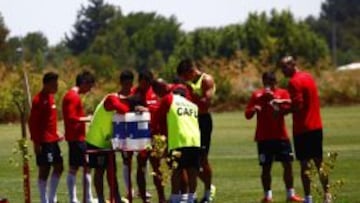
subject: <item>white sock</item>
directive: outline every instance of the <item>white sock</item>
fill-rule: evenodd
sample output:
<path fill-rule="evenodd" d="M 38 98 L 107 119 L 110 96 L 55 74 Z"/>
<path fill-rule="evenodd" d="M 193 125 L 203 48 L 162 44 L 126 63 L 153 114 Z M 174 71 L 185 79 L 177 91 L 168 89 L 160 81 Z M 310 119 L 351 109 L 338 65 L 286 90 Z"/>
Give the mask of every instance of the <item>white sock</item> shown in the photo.
<path fill-rule="evenodd" d="M 288 189 L 287 190 L 287 197 L 289 198 L 295 195 L 295 191 L 294 188 L 290 188 Z"/>
<path fill-rule="evenodd" d="M 265 193 L 265 197 L 268 197 L 266 198 L 272 199 L 272 190 L 269 190 L 264 192 Z"/>
<path fill-rule="evenodd" d="M 58 175 L 53 173 L 50 179 L 50 184 L 49 193 L 48 198 L 49 196 L 49 203 L 54 203 L 56 200 L 56 192 L 58 184 L 60 179 L 59 179 Z"/>
<path fill-rule="evenodd" d="M 195 198 L 195 193 L 188 193 L 188 203 L 193 203 L 196 197 Z"/>
<path fill-rule="evenodd" d="M 171 194 L 170 199 L 170 203 L 180 203 L 181 199 L 181 194 Z"/>
<path fill-rule="evenodd" d="M 91 173 L 89 172 L 90 173 L 86 173 L 84 178 L 82 179 L 84 180 L 82 181 L 86 181 L 86 190 L 85 188 L 86 192 L 86 198 L 87 202 L 91 203 L 90 202 L 92 201 L 93 197 L 91 189 Z M 83 182 L 83 185 L 84 187 L 85 183 Z"/>
<path fill-rule="evenodd" d="M 181 202 L 183 202 L 187 203 L 188 201 L 188 195 L 186 192 L 185 194 L 181 194 Z"/>
<path fill-rule="evenodd" d="M 78 201 L 76 191 L 76 176 L 74 174 L 70 173 L 69 172 L 67 178 L 67 182 L 69 197 L 70 203 L 73 203 Z"/>
<path fill-rule="evenodd" d="M 306 197 L 305 195 L 305 199 L 304 203 L 313 203 L 312 198 L 312 196 L 311 195 L 307 195 Z"/>
<path fill-rule="evenodd" d="M 129 179 L 130 176 L 129 171 L 129 166 L 124 164 L 123 167 L 123 177 L 125 185 L 125 188 L 126 194 L 129 194 L 129 189 L 130 184 Z M 133 190 L 131 189 L 130 189 L 131 192 Z"/>
<path fill-rule="evenodd" d="M 38 182 L 37 183 L 40 195 L 40 202 L 43 203 L 48 203 L 46 190 L 47 186 L 47 181 L 39 179 L 38 178 Z"/>

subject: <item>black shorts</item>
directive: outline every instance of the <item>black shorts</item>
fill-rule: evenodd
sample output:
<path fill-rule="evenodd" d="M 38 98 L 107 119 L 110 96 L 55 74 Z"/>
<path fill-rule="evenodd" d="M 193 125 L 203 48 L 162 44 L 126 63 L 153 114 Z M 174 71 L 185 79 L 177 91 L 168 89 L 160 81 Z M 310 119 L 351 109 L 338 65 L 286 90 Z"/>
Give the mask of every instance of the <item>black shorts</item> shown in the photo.
<path fill-rule="evenodd" d="M 323 133 L 322 129 L 318 129 L 320 130 L 315 130 L 306 132 L 302 134 L 296 135 L 294 137 L 294 146 L 295 150 L 296 158 L 301 161 L 316 158 L 322 158 L 323 156 Z"/>
<path fill-rule="evenodd" d="M 198 147 L 185 147 L 176 149 L 170 151 L 168 157 L 169 155 L 169 163 L 170 167 L 174 166 L 175 162 L 176 164 L 176 169 L 193 168 L 199 170 L 200 166 L 200 148 Z M 176 152 L 180 152 L 179 156 L 176 155 Z M 174 153 L 175 151 L 175 155 Z"/>
<path fill-rule="evenodd" d="M 210 147 L 211 141 L 211 135 L 213 127 L 212 118 L 210 113 L 205 113 L 207 114 L 199 114 L 198 117 L 199 126 L 200 130 L 201 140 L 201 155 L 208 155 Z"/>
<path fill-rule="evenodd" d="M 36 164 L 39 166 L 49 166 L 54 164 L 63 163 L 63 159 L 62 157 L 60 148 L 58 142 L 52 142 L 50 143 L 42 143 L 41 146 L 41 150 L 40 154 L 36 155 Z"/>
<path fill-rule="evenodd" d="M 257 143 L 258 153 L 259 164 L 262 165 L 266 165 L 270 164 L 274 161 L 286 162 L 290 162 L 294 159 L 290 141 L 288 140 L 270 140 L 266 141 L 260 141 Z"/>
<path fill-rule="evenodd" d="M 84 165 L 84 157 L 86 149 L 86 143 L 81 141 L 70 141 L 68 142 L 69 152 L 69 166 L 78 167 L 80 167 Z"/>
<path fill-rule="evenodd" d="M 92 168 L 99 168 L 106 169 L 108 165 L 110 152 L 99 152 L 95 153 L 90 153 L 88 154 L 89 160 L 89 167 Z M 88 143 L 86 143 L 87 150 L 102 150 L 102 148 L 97 147 Z M 114 157 L 112 160 L 113 164 L 115 164 L 115 156 L 112 157 Z"/>

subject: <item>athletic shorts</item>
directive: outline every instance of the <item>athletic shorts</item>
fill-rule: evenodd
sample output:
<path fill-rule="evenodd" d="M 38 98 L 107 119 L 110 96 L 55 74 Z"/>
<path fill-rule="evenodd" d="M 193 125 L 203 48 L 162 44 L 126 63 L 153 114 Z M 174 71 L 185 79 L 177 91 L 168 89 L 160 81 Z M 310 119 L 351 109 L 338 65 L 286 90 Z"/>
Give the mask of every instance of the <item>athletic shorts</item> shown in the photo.
<path fill-rule="evenodd" d="M 176 149 L 170 151 L 168 155 L 170 162 L 169 160 L 169 165 L 170 167 L 174 166 L 175 163 L 176 165 L 176 169 L 193 168 L 199 170 L 200 166 L 200 148 L 198 147 L 185 147 Z M 174 151 L 177 154 L 178 151 L 179 153 L 178 157 L 177 155 L 174 155 Z"/>
<path fill-rule="evenodd" d="M 84 165 L 84 159 L 86 148 L 86 143 L 82 141 L 70 141 L 68 142 L 69 152 L 69 166 L 78 167 L 80 167 Z"/>
<path fill-rule="evenodd" d="M 199 126 L 200 130 L 201 140 L 201 155 L 205 155 L 207 156 L 209 152 L 211 140 L 211 135 L 213 127 L 211 114 L 209 113 L 205 113 L 207 114 L 199 114 L 198 117 Z"/>
<path fill-rule="evenodd" d="M 260 141 L 257 143 L 258 153 L 259 164 L 262 165 L 266 165 L 270 164 L 274 161 L 286 162 L 290 162 L 294 159 L 290 141 L 288 140 L 269 140 L 265 141 Z"/>
<path fill-rule="evenodd" d="M 41 150 L 40 154 L 36 155 L 36 162 L 37 166 L 49 166 L 55 164 L 64 162 L 62 157 L 60 148 L 58 142 L 52 142 L 50 143 L 42 143 L 41 146 Z"/>
<path fill-rule="evenodd" d="M 307 160 L 315 158 L 322 158 L 323 156 L 323 133 L 322 129 L 318 129 L 320 130 L 316 130 L 310 131 L 297 135 L 294 136 L 294 146 L 295 150 L 296 158 L 301 161 L 303 160 Z"/>
<path fill-rule="evenodd" d="M 89 153 L 88 158 L 89 156 L 89 167 L 92 168 L 99 168 L 106 169 L 108 165 L 109 161 L 109 157 L 110 153 L 106 152 L 99 152 L 97 153 Z M 97 147 L 88 143 L 86 143 L 86 146 L 88 150 L 101 150 L 102 148 Z M 113 163 L 115 164 L 115 157 L 114 155 Z"/>

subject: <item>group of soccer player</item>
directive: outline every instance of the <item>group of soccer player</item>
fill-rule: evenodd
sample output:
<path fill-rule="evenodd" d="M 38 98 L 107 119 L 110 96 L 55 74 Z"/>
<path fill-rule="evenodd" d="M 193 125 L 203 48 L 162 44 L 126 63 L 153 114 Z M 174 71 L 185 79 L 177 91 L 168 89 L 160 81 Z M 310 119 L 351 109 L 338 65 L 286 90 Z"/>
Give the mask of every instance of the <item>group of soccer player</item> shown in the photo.
<path fill-rule="evenodd" d="M 273 161 L 281 161 L 283 168 L 283 178 L 287 192 L 286 199 L 289 202 L 296 202 L 313 203 L 311 192 L 310 178 L 307 173 L 310 168 L 309 162 L 313 160 L 318 171 L 324 192 L 324 203 L 329 203 L 333 201 L 329 190 L 328 179 L 327 175 L 320 172 L 323 160 L 323 130 L 320 112 L 320 105 L 318 92 L 315 81 L 309 73 L 302 71 L 297 67 L 296 61 L 291 55 L 281 58 L 280 65 L 281 70 L 285 77 L 289 78 L 287 90 L 276 87 L 276 78 L 274 72 L 267 72 L 262 75 L 263 88 L 254 91 L 248 104 L 245 111 L 245 117 L 250 120 L 255 114 L 257 117 L 257 124 L 255 136 L 255 140 L 257 144 L 259 163 L 262 167 L 261 180 L 264 192 L 264 196 L 261 202 L 268 203 L 273 201 L 271 186 L 271 169 Z M 293 137 L 296 159 L 300 161 L 301 179 L 305 195 L 304 199 L 295 194 L 293 186 L 293 174 L 291 162 L 294 160 L 291 144 L 285 127 L 284 116 L 291 113 L 293 118 Z"/>
<path fill-rule="evenodd" d="M 215 187 L 212 183 L 212 170 L 208 158 L 213 125 L 210 108 L 215 91 L 215 84 L 212 76 L 201 71 L 192 60 L 186 59 L 179 63 L 177 69 L 177 81 L 171 84 L 154 77 L 151 71 L 143 70 L 138 73 L 137 87 L 133 86 L 135 75 L 131 70 L 122 70 L 119 79 L 119 88 L 117 92 L 107 94 L 96 107 L 92 116 L 86 116 L 80 95 L 89 92 L 95 84 L 95 78 L 90 72 L 84 71 L 77 75 L 75 86 L 68 90 L 62 101 L 62 109 L 65 131 L 64 136 L 69 148 L 69 165 L 67 180 L 69 202 L 74 203 L 79 202 L 76 187 L 76 173 L 85 163 L 85 152 L 88 152 L 88 166 L 94 170 L 94 184 L 98 203 L 106 202 L 104 191 L 104 175 L 106 171 L 108 182 L 114 192 L 112 197 L 115 202 L 126 202 L 119 194 L 117 179 L 113 176 L 116 171 L 115 157 L 108 157 L 112 147 L 111 140 L 113 136 L 112 120 L 115 113 L 122 114 L 133 111 L 140 112 L 150 112 L 151 116 L 150 127 L 152 135 L 161 134 L 167 136 L 167 157 L 180 152 L 181 156 L 172 156 L 179 166 L 173 170 L 171 181 L 171 195 L 166 199 L 159 169 L 161 159 L 151 156 L 148 150 L 137 152 L 121 152 L 123 163 L 123 173 L 126 191 L 125 197 L 132 196 L 130 172 L 133 154 L 136 154 L 137 165 L 136 180 L 140 198 L 145 203 L 150 202 L 150 196 L 146 189 L 146 173 L 148 159 L 155 173 L 153 177 L 159 203 L 197 202 L 196 192 L 197 178 L 201 179 L 205 187 L 204 195 L 198 202 L 207 203 L 214 201 Z M 267 72 L 262 75 L 263 88 L 254 91 L 245 111 L 245 118 L 250 119 L 257 115 L 257 124 L 255 139 L 257 144 L 259 163 L 262 167 L 261 180 L 265 196 L 260 202 L 273 202 L 271 186 L 271 170 L 273 161 L 280 161 L 284 169 L 283 177 L 286 189 L 286 201 L 312 203 L 310 179 L 306 173 L 309 168 L 309 162 L 313 161 L 319 171 L 323 161 L 323 136 L 318 91 L 314 80 L 310 74 L 300 70 L 292 56 L 285 56 L 279 63 L 284 76 L 289 78 L 287 90 L 276 87 L 276 78 L 274 72 Z M 54 96 L 58 87 L 58 74 L 50 72 L 43 75 L 43 88 L 33 99 L 29 122 L 29 126 L 38 168 L 38 186 L 41 203 L 50 203 L 57 202 L 56 191 L 63 169 L 63 161 L 59 144 L 61 137 L 57 130 L 57 111 Z M 304 192 L 304 198 L 299 197 L 294 190 L 292 164 L 294 158 L 290 141 L 285 125 L 284 116 L 291 113 L 293 118 L 293 137 L 295 154 L 300 163 L 302 181 Z M 91 179 L 90 170 L 83 173 L 84 201 L 94 202 L 91 190 Z M 330 203 L 332 200 L 328 185 L 328 178 L 320 172 L 320 177 L 324 192 L 324 203 Z M 90 122 L 86 133 L 86 122 Z"/>
<path fill-rule="evenodd" d="M 98 203 L 107 202 L 104 193 L 104 175 L 106 171 L 108 182 L 114 192 L 112 197 L 115 202 L 124 202 L 128 201 L 120 196 L 117 179 L 113 175 L 116 171 L 115 156 L 109 156 L 111 149 L 111 139 L 113 135 L 112 120 L 115 113 L 122 114 L 133 111 L 140 112 L 148 111 L 151 115 L 150 128 L 152 134 L 160 133 L 166 136 L 168 141 L 168 155 L 178 151 L 182 154 L 177 160 L 179 166 L 172 172 L 171 183 L 171 194 L 169 200 L 165 197 L 164 187 L 161 183 L 161 176 L 157 175 L 153 176 L 159 203 L 170 202 L 196 202 L 196 180 L 198 176 L 204 183 L 205 192 L 199 202 L 212 202 L 215 194 L 215 187 L 211 184 L 212 173 L 208 158 L 212 127 L 212 121 L 209 109 L 215 90 L 214 80 L 210 75 L 200 71 L 192 60 L 186 60 L 180 61 L 177 70 L 179 80 L 174 84 L 167 83 L 162 80 L 155 79 L 151 71 L 143 70 L 138 73 L 137 87 L 133 86 L 135 76 L 131 70 L 122 71 L 119 78 L 120 87 L 117 92 L 107 94 L 96 107 L 92 116 L 87 116 L 80 95 L 88 93 L 95 84 L 95 79 L 91 72 L 83 71 L 76 76 L 76 85 L 66 92 L 62 100 L 62 110 L 65 130 L 64 137 L 68 144 L 69 153 L 69 163 L 67 181 L 69 202 L 74 203 L 79 202 L 76 187 L 76 177 L 80 167 L 84 166 L 86 157 L 88 157 L 88 166 L 95 171 L 93 180 Z M 56 191 L 63 169 L 63 160 L 59 144 L 62 138 L 57 127 L 57 110 L 54 96 L 58 88 L 58 75 L 53 72 L 48 72 L 43 77 L 43 88 L 33 99 L 29 122 L 29 128 L 34 147 L 38 169 L 38 186 L 41 203 L 50 203 L 57 202 Z M 136 181 L 138 186 L 139 196 L 144 203 L 150 202 L 150 195 L 146 190 L 146 178 L 147 161 L 149 160 L 156 175 L 160 173 L 159 168 L 160 162 L 159 158 L 150 156 L 150 151 L 144 150 L 136 153 L 137 163 Z M 127 198 L 133 192 L 130 187 L 129 168 L 132 162 L 133 152 L 121 152 L 123 163 L 123 171 Z M 91 180 L 90 169 L 83 174 L 84 202 L 94 202 L 91 190 Z M 90 123 L 86 132 L 86 122 Z M 178 113 L 183 110 L 189 113 Z"/>

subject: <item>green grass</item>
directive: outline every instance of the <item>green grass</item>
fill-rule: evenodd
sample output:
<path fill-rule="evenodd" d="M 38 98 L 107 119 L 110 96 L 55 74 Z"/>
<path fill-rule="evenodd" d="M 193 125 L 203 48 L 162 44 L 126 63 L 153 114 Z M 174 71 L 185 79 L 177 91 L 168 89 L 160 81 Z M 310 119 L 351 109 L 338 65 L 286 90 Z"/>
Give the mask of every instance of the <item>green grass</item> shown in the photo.
<path fill-rule="evenodd" d="M 243 112 L 237 112 L 214 114 L 214 128 L 210 158 L 213 166 L 214 179 L 213 181 L 217 188 L 217 194 L 216 198 L 218 203 L 250 203 L 259 202 L 262 192 L 259 175 L 260 171 L 258 164 L 256 152 L 256 146 L 253 141 L 253 137 L 255 124 L 255 119 L 248 121 L 244 119 Z M 360 186 L 359 172 L 360 166 L 360 106 L 351 106 L 349 107 L 327 107 L 322 110 L 325 136 L 324 139 L 324 152 L 338 152 L 339 156 L 330 181 L 341 179 L 345 180 L 345 184 L 338 195 L 337 203 L 360 203 L 360 194 L 357 187 Z M 8 159 L 13 156 L 12 151 L 16 141 L 21 136 L 20 125 L 0 125 L 0 158 L 1 162 L 0 171 L 0 197 L 4 197 L 8 198 L 10 202 L 16 203 L 23 202 L 21 167 L 17 167 L 8 164 Z M 282 170 L 279 164 L 275 164 L 273 168 L 273 183 L 272 185 L 275 201 L 280 203 L 284 202 L 285 196 L 284 185 L 281 178 Z M 37 171 L 34 158 L 30 158 L 31 170 L 32 202 L 39 202 L 38 193 L 36 185 L 36 173 Z M 66 182 L 65 181 L 66 173 L 64 173 L 61 180 L 58 192 L 58 197 L 61 202 L 67 202 Z M 302 188 L 299 176 L 299 166 L 298 162 L 294 162 L 295 190 L 302 195 Z M 65 143 L 61 143 L 64 154 L 65 162 L 65 171 L 67 168 L 67 148 Z M 152 183 L 149 176 L 149 189 L 154 196 L 156 196 Z M 291 120 L 289 116 L 287 119 L 288 128 L 291 126 Z M 123 185 L 119 171 L 118 178 L 121 185 Z M 199 187 L 199 192 L 202 193 L 202 185 L 200 182 Z M 137 198 L 134 203 L 140 202 Z M 153 202 L 155 202 L 156 197 L 153 197 Z"/>

